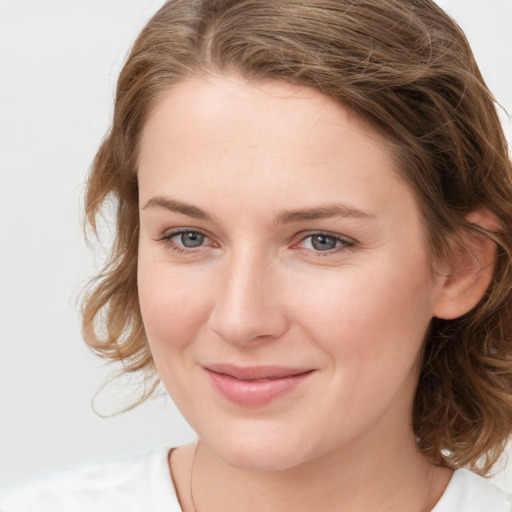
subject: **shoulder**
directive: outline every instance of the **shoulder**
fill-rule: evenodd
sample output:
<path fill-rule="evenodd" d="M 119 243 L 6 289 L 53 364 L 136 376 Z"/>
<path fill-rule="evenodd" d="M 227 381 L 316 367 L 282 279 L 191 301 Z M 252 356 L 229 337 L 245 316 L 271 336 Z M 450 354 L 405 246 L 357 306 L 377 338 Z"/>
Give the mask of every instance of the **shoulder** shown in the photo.
<path fill-rule="evenodd" d="M 99 461 L 76 468 L 47 475 L 19 485 L 0 494 L 0 509 L 4 512 L 95 512 L 99 510 L 106 510 L 113 512 L 138 512 L 143 510 L 149 512 L 181 512 L 172 482 L 168 466 L 168 448 L 161 448 L 153 451 Z"/>
<path fill-rule="evenodd" d="M 431 512 L 512 512 L 512 496 L 493 485 L 489 480 L 464 469 L 458 469 L 454 473 L 450 482 L 442 497 Z"/>

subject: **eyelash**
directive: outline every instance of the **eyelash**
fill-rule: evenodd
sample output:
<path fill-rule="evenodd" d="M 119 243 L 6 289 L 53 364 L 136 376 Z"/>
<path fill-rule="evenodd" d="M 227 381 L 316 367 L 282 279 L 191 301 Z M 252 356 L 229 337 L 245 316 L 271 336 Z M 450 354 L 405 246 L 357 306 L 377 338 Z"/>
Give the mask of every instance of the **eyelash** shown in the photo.
<path fill-rule="evenodd" d="M 347 237 L 343 237 L 329 232 L 314 231 L 301 236 L 294 246 L 296 246 L 313 237 L 322 237 L 334 239 L 339 246 L 325 251 L 301 248 L 313 253 L 315 257 L 328 257 L 343 251 L 355 249 L 357 245 L 356 241 Z M 157 240 L 164 243 L 172 250 L 179 254 L 198 254 L 206 246 L 202 245 L 192 248 L 188 248 L 184 246 L 178 245 L 172 239 L 182 234 L 197 234 L 209 239 L 209 236 L 203 231 L 196 228 L 192 229 L 188 228 L 183 228 L 166 234 Z"/>
<path fill-rule="evenodd" d="M 334 239 L 336 244 L 341 244 L 338 246 L 324 251 L 311 249 L 305 249 L 313 253 L 315 257 L 327 257 L 349 250 L 355 250 L 357 243 L 356 241 L 350 238 L 341 236 L 333 233 L 316 231 L 303 235 L 295 245 L 300 244 L 309 239 L 313 239 L 313 237 L 322 237 Z"/>
<path fill-rule="evenodd" d="M 189 254 L 194 253 L 196 254 L 201 251 L 204 247 L 203 245 L 199 246 L 196 248 L 188 248 L 184 246 L 177 245 L 172 239 L 182 234 L 190 233 L 191 234 L 197 234 L 209 239 L 207 233 L 196 228 L 192 229 L 188 228 L 183 228 L 171 232 L 162 236 L 159 240 L 160 241 L 167 245 L 170 249 L 179 254 Z"/>

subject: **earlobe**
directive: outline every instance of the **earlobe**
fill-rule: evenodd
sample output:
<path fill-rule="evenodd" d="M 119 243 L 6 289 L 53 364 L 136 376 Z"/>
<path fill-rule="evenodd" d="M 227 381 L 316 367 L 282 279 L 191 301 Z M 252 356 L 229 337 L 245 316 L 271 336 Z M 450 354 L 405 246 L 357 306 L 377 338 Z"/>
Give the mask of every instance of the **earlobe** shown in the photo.
<path fill-rule="evenodd" d="M 436 298 L 433 313 L 435 317 L 443 319 L 455 319 L 465 314 L 475 307 L 484 295 L 492 280 L 496 259 L 496 244 L 484 234 L 476 229 L 463 228 L 450 242 L 453 257 L 449 265 L 444 265 L 447 271 L 438 276 L 440 283 L 439 293 Z M 499 221 L 493 213 L 487 210 L 477 210 L 466 217 L 467 224 L 489 231 L 496 231 L 499 227 Z"/>

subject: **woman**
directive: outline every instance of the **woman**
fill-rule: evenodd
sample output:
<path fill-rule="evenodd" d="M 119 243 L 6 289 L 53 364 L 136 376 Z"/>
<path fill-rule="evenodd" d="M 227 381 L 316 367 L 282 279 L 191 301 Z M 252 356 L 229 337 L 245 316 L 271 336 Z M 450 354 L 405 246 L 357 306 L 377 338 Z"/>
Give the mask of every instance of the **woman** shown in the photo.
<path fill-rule="evenodd" d="M 431 1 L 413 2 L 403 0 L 171 1 L 163 6 L 140 34 L 119 79 L 113 125 L 95 159 L 87 190 L 87 215 L 92 228 L 107 197 L 117 199 L 117 233 L 110 260 L 84 299 L 84 339 L 99 355 L 123 363 L 126 372 L 146 372 L 154 387 L 160 378 L 200 440 L 195 445 L 90 467 L 50 478 L 7 496 L 4 507 L 7 512 L 23 501 L 37 510 L 303 511 L 370 511 L 501 512 L 512 510 L 512 499 L 475 473 L 488 474 L 512 431 L 511 295 L 512 291 L 512 197 L 511 166 L 495 107 L 461 30 Z"/>

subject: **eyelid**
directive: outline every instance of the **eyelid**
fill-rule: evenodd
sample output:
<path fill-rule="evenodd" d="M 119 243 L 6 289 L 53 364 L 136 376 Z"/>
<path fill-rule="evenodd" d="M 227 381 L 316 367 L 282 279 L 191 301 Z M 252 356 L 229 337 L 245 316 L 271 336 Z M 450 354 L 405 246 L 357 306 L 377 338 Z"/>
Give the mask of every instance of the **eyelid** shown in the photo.
<path fill-rule="evenodd" d="M 316 251 L 312 249 L 304 249 L 314 253 L 319 256 L 326 255 L 324 256 L 331 255 L 340 251 L 347 250 L 352 250 L 359 244 L 356 240 L 352 238 L 342 234 L 319 230 L 314 231 L 303 232 L 296 236 L 296 242 L 292 245 L 296 246 L 302 242 L 314 236 L 320 236 L 331 237 L 342 243 L 342 245 L 329 250 L 321 251 Z"/>
<path fill-rule="evenodd" d="M 183 226 L 183 227 L 167 229 L 162 235 L 157 238 L 157 241 L 164 243 L 171 249 L 180 253 L 198 253 L 208 247 L 217 247 L 219 244 L 215 242 L 209 244 L 205 244 L 195 247 L 188 247 L 175 243 L 172 239 L 177 236 L 184 233 L 196 233 L 205 237 L 205 239 L 211 242 L 213 239 L 206 231 L 200 228 Z"/>
<path fill-rule="evenodd" d="M 193 227 L 189 227 L 185 226 L 186 227 L 172 228 L 165 230 L 163 234 L 159 238 L 159 240 L 167 240 L 177 235 L 184 233 L 197 233 L 202 235 L 209 239 L 211 238 L 208 233 L 200 228 Z"/>

